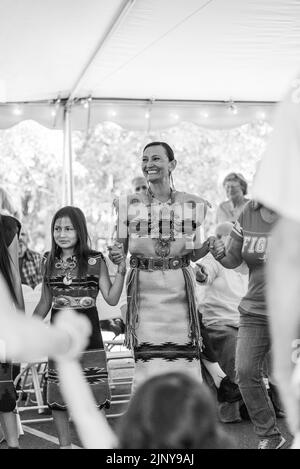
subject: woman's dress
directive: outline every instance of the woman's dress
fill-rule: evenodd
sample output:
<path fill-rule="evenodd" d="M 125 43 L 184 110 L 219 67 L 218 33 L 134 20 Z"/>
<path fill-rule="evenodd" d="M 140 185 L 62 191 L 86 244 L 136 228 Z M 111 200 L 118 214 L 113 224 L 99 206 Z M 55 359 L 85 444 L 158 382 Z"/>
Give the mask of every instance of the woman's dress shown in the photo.
<path fill-rule="evenodd" d="M 127 235 L 131 269 L 127 278 L 126 345 L 134 350 L 135 368 L 134 387 L 145 379 L 156 374 L 174 371 L 185 371 L 201 378 L 200 356 L 201 344 L 201 336 L 195 300 L 195 281 L 193 272 L 189 264 L 189 255 L 193 249 L 195 236 L 204 218 L 204 201 L 196 196 L 174 191 L 173 196 L 168 202 L 164 203 L 148 195 L 135 194 L 119 202 L 119 214 L 117 236 L 121 242 L 125 223 L 127 227 Z M 124 213 L 128 216 L 123 220 Z"/>
<path fill-rule="evenodd" d="M 100 264 L 105 261 L 102 253 L 97 253 L 89 256 L 88 263 L 87 273 L 85 278 L 78 278 L 78 267 L 76 267 L 72 273 L 72 283 L 69 285 L 64 282 L 65 273 L 60 266 L 59 258 L 56 260 L 54 269 L 49 278 L 44 274 L 43 294 L 52 294 L 52 299 L 51 322 L 62 309 L 69 307 L 88 318 L 92 326 L 92 333 L 86 350 L 81 354 L 80 361 L 81 366 L 86 379 L 92 391 L 98 408 L 109 407 L 111 398 L 108 381 L 107 363 L 96 305 L 96 299 L 99 289 Z M 67 408 L 60 390 L 59 379 L 55 363 L 53 360 L 49 359 L 48 366 L 47 402 L 49 407 L 54 410 L 66 410 Z M 46 257 L 43 259 L 45 264 Z"/>
<path fill-rule="evenodd" d="M 17 397 L 13 381 L 13 372 L 11 363 L 7 363 L 1 362 L 0 365 L 0 412 L 10 412 L 14 410 L 16 406 L 16 397 Z M 16 234 L 18 235 L 20 231 L 21 226 L 19 222 L 13 217 L 1 215 L 4 234 L 4 236 L 7 247 L 9 247 L 13 240 Z M 4 281 L 2 274 L 1 276 L 1 281 Z"/>

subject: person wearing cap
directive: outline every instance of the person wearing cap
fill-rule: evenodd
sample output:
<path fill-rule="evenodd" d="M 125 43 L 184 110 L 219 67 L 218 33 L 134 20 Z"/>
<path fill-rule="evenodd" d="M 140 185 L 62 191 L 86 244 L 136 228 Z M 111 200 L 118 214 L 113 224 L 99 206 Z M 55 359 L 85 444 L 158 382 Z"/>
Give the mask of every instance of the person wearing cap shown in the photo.
<path fill-rule="evenodd" d="M 223 186 L 225 189 L 228 200 L 220 203 L 217 209 L 216 220 L 216 224 L 222 223 L 227 221 L 231 222 L 235 222 L 239 216 L 244 206 L 249 200 L 249 199 L 244 196 L 247 194 L 247 189 L 248 185 L 246 180 L 242 174 L 233 172 L 228 174 L 225 178 L 223 182 Z"/>

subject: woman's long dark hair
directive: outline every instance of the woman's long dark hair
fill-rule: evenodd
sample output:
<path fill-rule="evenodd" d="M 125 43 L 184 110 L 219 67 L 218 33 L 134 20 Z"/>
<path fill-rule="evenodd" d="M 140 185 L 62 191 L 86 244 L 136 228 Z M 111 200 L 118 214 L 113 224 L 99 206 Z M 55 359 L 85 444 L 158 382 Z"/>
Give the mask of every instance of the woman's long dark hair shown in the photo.
<path fill-rule="evenodd" d="M 0 214 L 0 270 L 5 280 L 8 287 L 13 300 L 17 303 L 17 299 L 13 282 L 12 278 L 11 265 L 11 260 L 8 248 L 7 247 L 4 232 L 4 228 L 2 218 Z"/>
<path fill-rule="evenodd" d="M 73 226 L 77 233 L 77 241 L 74 252 L 77 258 L 79 271 L 78 273 L 79 279 L 86 274 L 88 262 L 88 256 L 93 252 L 90 247 L 90 239 L 88 234 L 85 216 L 80 208 L 72 206 L 65 206 L 58 210 L 53 217 L 51 225 L 51 235 L 52 243 L 51 248 L 46 265 L 46 278 L 49 278 L 54 268 L 55 259 L 60 257 L 62 250 L 55 242 L 54 237 L 54 226 L 56 221 L 64 217 L 68 217 L 71 221 Z"/>

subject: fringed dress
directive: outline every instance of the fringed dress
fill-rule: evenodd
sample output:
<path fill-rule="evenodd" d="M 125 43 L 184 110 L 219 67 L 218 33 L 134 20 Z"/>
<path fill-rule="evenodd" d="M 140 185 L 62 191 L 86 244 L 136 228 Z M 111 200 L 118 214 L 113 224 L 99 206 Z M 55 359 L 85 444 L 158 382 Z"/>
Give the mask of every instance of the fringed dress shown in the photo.
<path fill-rule="evenodd" d="M 72 282 L 69 286 L 64 281 L 64 274 L 63 270 L 59 268 L 59 262 L 55 264 L 55 268 L 48 279 L 44 273 L 43 294 L 52 295 L 51 323 L 56 315 L 64 308 L 70 308 L 83 315 L 88 318 L 92 326 L 92 333 L 87 347 L 80 357 L 81 366 L 86 379 L 93 393 L 98 408 L 109 407 L 111 398 L 108 382 L 108 376 L 106 356 L 101 333 L 99 319 L 96 304 L 96 299 L 99 289 L 100 264 L 105 261 L 102 253 L 97 253 L 89 256 L 88 263 L 87 273 L 85 278 L 78 278 L 78 266 L 72 274 Z M 59 379 L 55 362 L 49 358 L 48 366 L 47 404 L 53 410 L 66 410 L 67 408 L 60 390 Z M 43 260 L 45 266 L 47 253 Z"/>
<path fill-rule="evenodd" d="M 146 195 L 135 194 L 119 201 L 119 210 L 117 236 L 121 242 L 124 237 L 124 228 L 126 224 L 131 269 L 127 278 L 127 308 L 125 340 L 127 346 L 133 350 L 135 362 L 134 388 L 147 378 L 157 374 L 175 371 L 189 372 L 201 379 L 200 353 L 202 342 L 195 298 L 195 278 L 189 263 L 189 255 L 195 246 L 194 241 L 204 217 L 204 201 L 198 197 L 174 191 L 173 196 L 168 202 L 163 203 Z"/>

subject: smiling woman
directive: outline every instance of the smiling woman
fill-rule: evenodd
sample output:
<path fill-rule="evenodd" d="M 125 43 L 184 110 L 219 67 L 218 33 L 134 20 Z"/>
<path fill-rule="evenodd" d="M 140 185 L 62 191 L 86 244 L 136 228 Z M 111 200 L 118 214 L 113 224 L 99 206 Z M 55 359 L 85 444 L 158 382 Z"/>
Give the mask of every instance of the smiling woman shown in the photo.
<path fill-rule="evenodd" d="M 125 252 L 129 251 L 131 255 L 130 262 L 131 269 L 127 279 L 126 345 L 133 350 L 136 362 L 134 384 L 138 384 L 146 378 L 150 376 L 172 370 L 178 371 L 183 370 L 188 371 L 197 376 L 201 376 L 200 361 L 201 337 L 194 292 L 194 277 L 190 265 L 190 260 L 195 260 L 208 253 L 208 246 L 200 243 L 200 228 L 206 213 L 207 201 L 195 195 L 175 190 L 172 178 L 172 174 L 177 165 L 172 148 L 166 142 L 152 142 L 144 148 L 141 165 L 148 187 L 147 191 L 119 199 L 117 225 L 116 229 L 117 241 L 123 243 Z M 112 248 L 111 257 L 113 261 L 118 259 Z"/>

